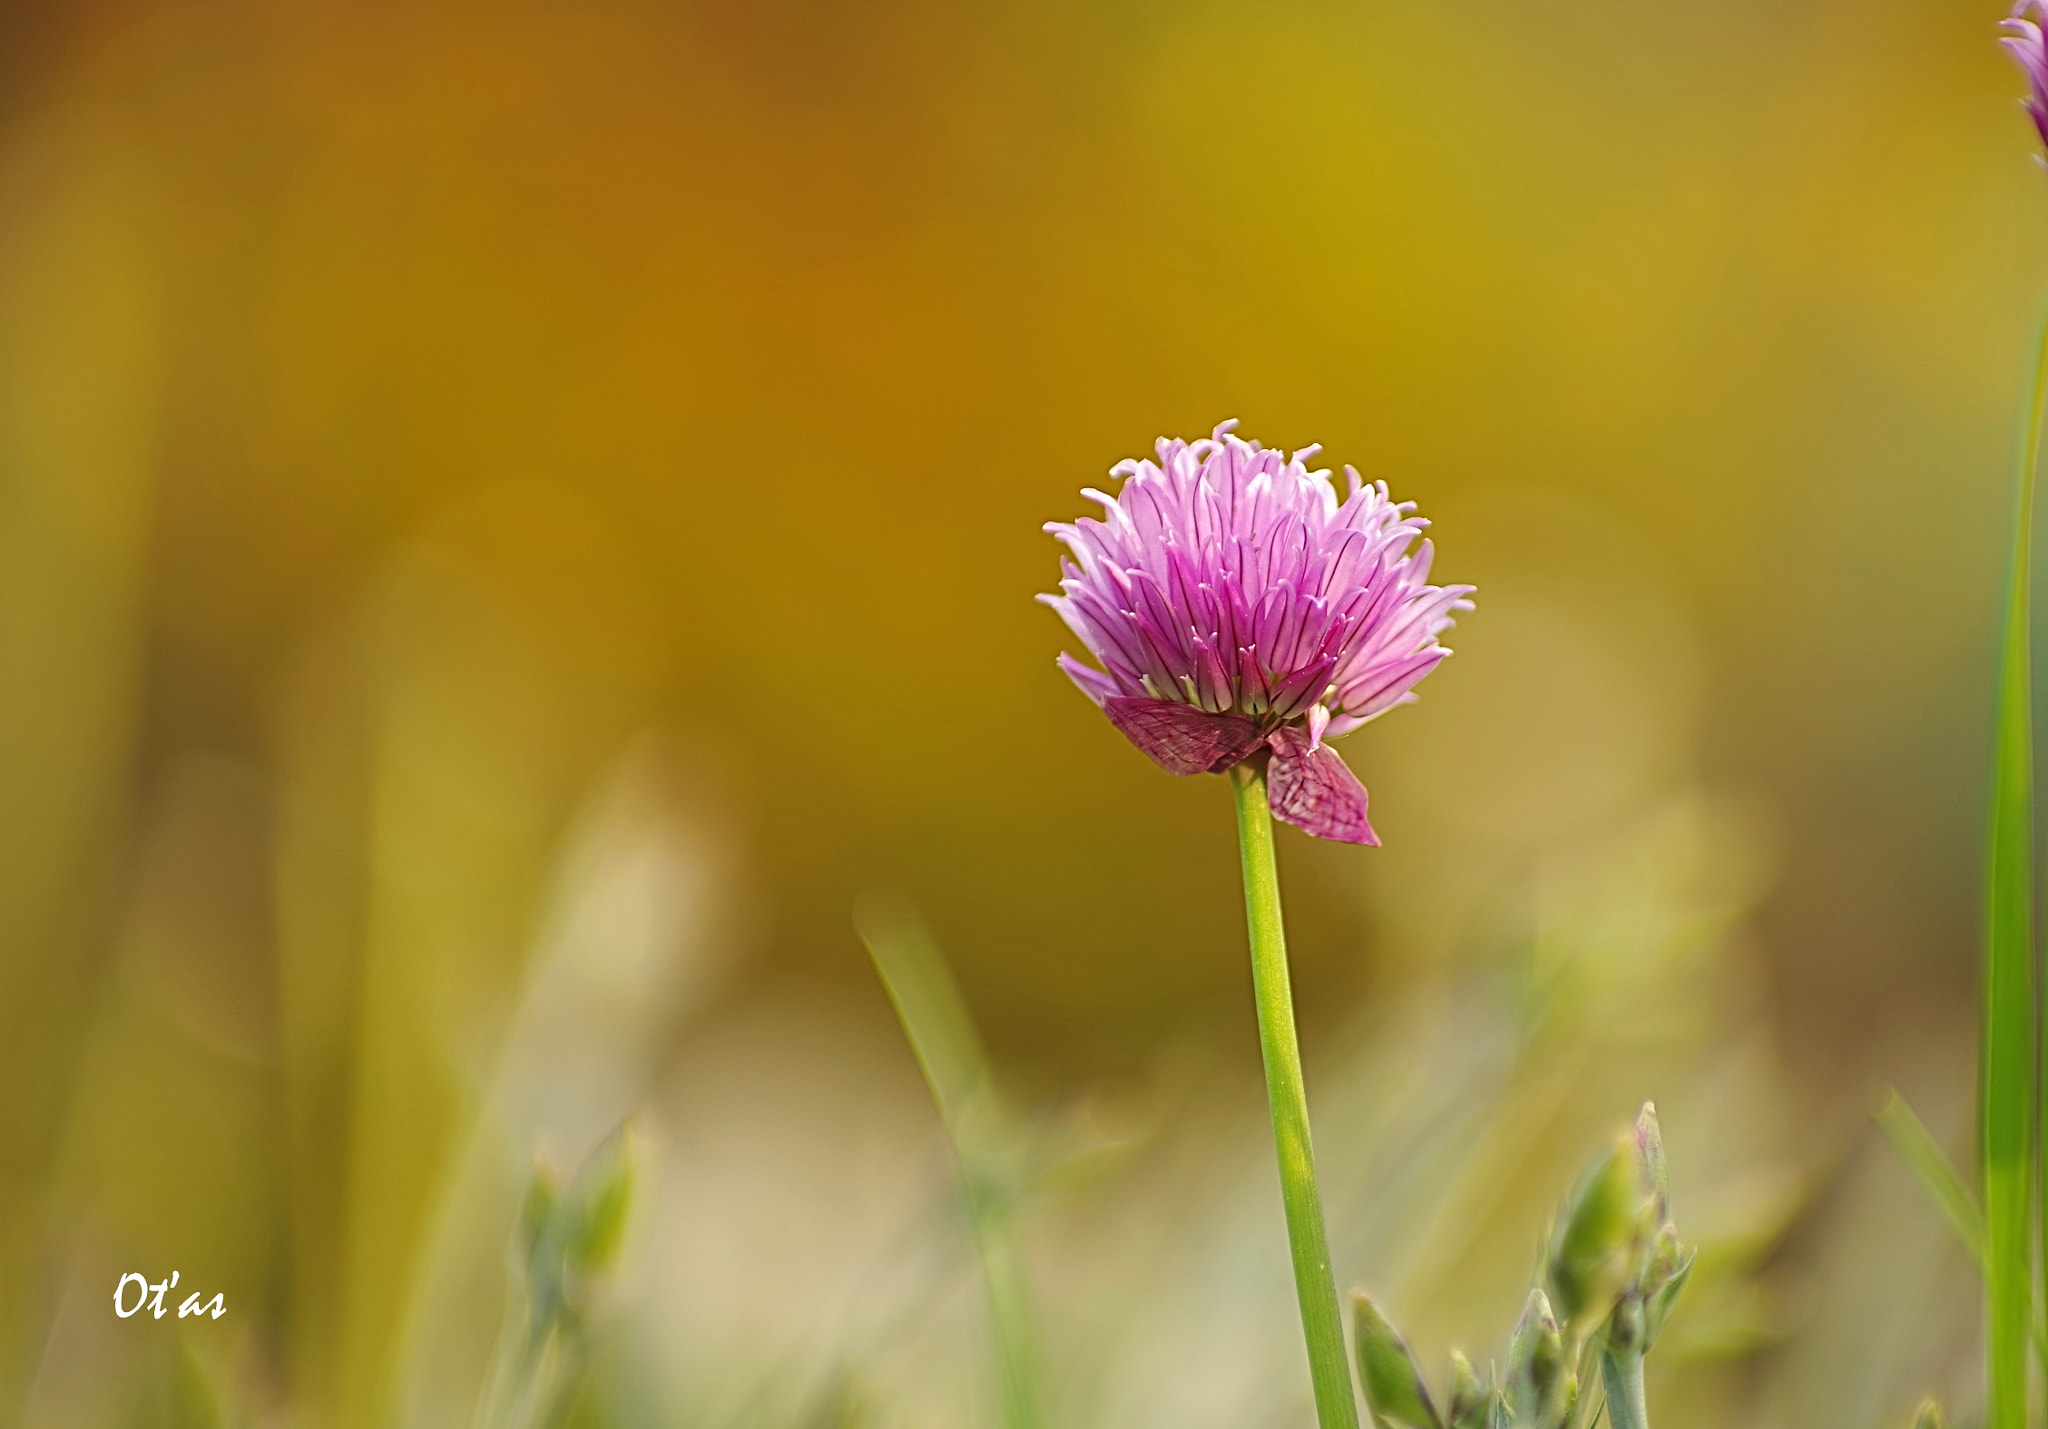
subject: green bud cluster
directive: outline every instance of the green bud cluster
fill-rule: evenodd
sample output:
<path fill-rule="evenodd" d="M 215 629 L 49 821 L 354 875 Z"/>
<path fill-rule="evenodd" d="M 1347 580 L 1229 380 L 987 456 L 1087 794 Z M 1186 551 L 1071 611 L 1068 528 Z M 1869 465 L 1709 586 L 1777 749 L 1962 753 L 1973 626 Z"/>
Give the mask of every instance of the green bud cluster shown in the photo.
<path fill-rule="evenodd" d="M 630 1213 L 640 1152 L 629 1122 L 593 1150 L 566 1187 L 544 1162 L 538 1164 L 524 1196 L 513 1251 L 516 1273 L 527 1289 L 524 1315 L 514 1306 L 506 1319 L 473 1422 L 484 1429 L 540 1429 L 567 1421 L 585 1378 L 589 1351 L 588 1325 L 598 1283 L 618 1256 Z"/>
<path fill-rule="evenodd" d="M 520 1243 L 531 1303 L 530 1336 L 538 1340 L 553 1326 L 578 1322 L 584 1315 L 593 1286 L 615 1259 L 623 1236 L 633 1196 L 635 1156 L 631 1128 L 624 1125 L 593 1151 L 565 1191 L 545 1163 L 537 1165 L 522 1206 Z"/>
<path fill-rule="evenodd" d="M 1582 1382 L 1597 1363 L 1607 1395 L 1608 1419 L 1618 1429 L 1648 1429 L 1641 1397 L 1641 1360 L 1656 1341 L 1689 1275 L 1694 1258 L 1670 1221 L 1666 1164 L 1654 1107 L 1646 1104 L 1636 1122 L 1583 1174 L 1548 1235 L 1539 1274 L 1511 1337 L 1505 1362 L 1482 1380 L 1462 1353 L 1452 1352 L 1449 1400 L 1441 1413 L 1406 1343 L 1368 1296 L 1355 1294 L 1356 1352 L 1368 1405 L 1378 1429 L 1571 1429 L 1580 1406 Z"/>

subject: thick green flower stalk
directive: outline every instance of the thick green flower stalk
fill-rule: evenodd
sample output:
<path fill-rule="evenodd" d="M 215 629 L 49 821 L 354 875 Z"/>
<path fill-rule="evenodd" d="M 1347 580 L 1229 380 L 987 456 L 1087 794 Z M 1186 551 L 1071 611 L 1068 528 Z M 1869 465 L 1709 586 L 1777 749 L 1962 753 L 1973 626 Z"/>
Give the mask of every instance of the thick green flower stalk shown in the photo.
<path fill-rule="evenodd" d="M 1634 1127 L 1585 1173 L 1552 1229 L 1538 1279 L 1510 1338 L 1506 1361 L 1483 1382 L 1462 1353 L 1453 1351 L 1449 1395 L 1441 1411 L 1405 1342 L 1368 1295 L 1353 1295 L 1358 1362 L 1368 1404 L 1378 1429 L 1575 1429 L 1593 1421 L 1594 1394 L 1602 1396 L 1605 1420 L 1616 1429 L 1649 1429 L 1642 1368 L 1690 1274 L 1694 1253 L 1682 1245 L 1670 1217 L 1661 1140 L 1654 1109 L 1646 1104 Z"/>
<path fill-rule="evenodd" d="M 1356 1412 L 1311 1145 L 1306 1095 L 1297 1043 L 1263 767 L 1249 763 L 1233 771 L 1258 1024 L 1293 1265 L 1319 1423 L 1325 1429 L 1356 1429 Z"/>

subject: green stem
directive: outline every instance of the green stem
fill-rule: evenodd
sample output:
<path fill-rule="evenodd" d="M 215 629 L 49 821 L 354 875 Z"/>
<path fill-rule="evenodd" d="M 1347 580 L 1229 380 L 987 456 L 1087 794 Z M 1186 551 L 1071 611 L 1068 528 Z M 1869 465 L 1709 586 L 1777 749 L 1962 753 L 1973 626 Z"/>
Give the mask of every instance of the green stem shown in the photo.
<path fill-rule="evenodd" d="M 1306 1099 L 1294 1018 L 1263 761 L 1252 761 L 1233 769 L 1257 1016 L 1290 1245 L 1319 1425 L 1324 1429 L 1357 1429 L 1358 1420 L 1314 1166 Z"/>
<path fill-rule="evenodd" d="M 969 1215 L 981 1250 L 992 1327 L 1002 1385 L 1005 1429 L 1038 1429 L 1041 1419 L 1037 1395 L 1035 1339 L 1021 1261 L 1011 1228 L 1008 1208 L 984 1191 L 970 1190 L 968 1196 Z"/>
<path fill-rule="evenodd" d="M 1604 1352 L 1600 1357 L 1608 1418 L 1613 1429 L 1649 1429 L 1643 1379 L 1643 1356 L 1639 1353 Z"/>
<path fill-rule="evenodd" d="M 2044 329 L 2030 390 L 2013 490 L 2011 542 L 2001 648 L 1992 799 L 1986 870 L 1980 1130 L 1983 1165 L 1987 1322 L 1988 1429 L 2021 1429 L 2027 1417 L 2027 1352 L 2032 1295 L 2031 1219 L 2035 1166 L 2038 1072 L 2033 937 L 2031 646 L 2029 625 L 2030 551 L 2034 477 L 2040 451 L 2044 386 L 2048 386 L 2048 325 Z"/>

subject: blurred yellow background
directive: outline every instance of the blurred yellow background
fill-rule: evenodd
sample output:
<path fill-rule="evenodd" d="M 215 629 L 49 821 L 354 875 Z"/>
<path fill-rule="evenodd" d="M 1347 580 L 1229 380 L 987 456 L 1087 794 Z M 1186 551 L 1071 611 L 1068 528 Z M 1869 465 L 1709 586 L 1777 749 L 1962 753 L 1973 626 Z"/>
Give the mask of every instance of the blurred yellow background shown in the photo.
<path fill-rule="evenodd" d="M 1655 1363 L 1671 1424 L 1870 1426 L 1975 1380 L 1973 1279 L 1866 1115 L 1891 1082 L 1964 1151 L 1974 1029 L 1974 892 L 2010 435 L 2028 329 L 2048 284 L 2048 191 L 1988 7 L 1897 0 L 1453 7 L 1413 0 L 825 5 L 45 0 L 0 21 L 0 1414 L 40 1426 L 464 1424 L 504 1307 L 513 1207 L 535 1150 L 568 1168 L 634 1106 L 653 1149 L 589 1416 L 621 1424 L 991 1423 L 977 1299 L 932 1112 L 849 918 L 864 889 L 900 890 L 933 924 L 1017 1104 L 1125 1150 L 1026 1222 L 1059 1424 L 1238 1426 L 1308 1422 L 1257 1070 L 1226 789 L 1154 770 L 1057 674 L 1051 540 L 1112 462 L 1237 416 L 1244 435 L 1355 465 L 1436 520 L 1440 576 L 1481 588 L 1424 700 L 1349 740 L 1385 849 L 1283 842 L 1302 1017 L 1340 1277 L 1388 1295 L 1433 1366 L 1452 1342 L 1498 1354 L 1548 1211 L 1605 1133 L 1654 1096 L 1672 1149 L 1681 1222 L 1716 1254 Z M 227 1316 L 194 1329 L 108 1313 L 125 1270 L 226 1296 Z"/>

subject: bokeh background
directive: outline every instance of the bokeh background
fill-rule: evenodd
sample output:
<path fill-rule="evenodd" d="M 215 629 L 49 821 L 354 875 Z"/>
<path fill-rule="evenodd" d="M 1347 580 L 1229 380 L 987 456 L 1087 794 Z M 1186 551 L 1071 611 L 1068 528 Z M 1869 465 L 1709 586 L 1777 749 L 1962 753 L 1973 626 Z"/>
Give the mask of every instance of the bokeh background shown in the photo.
<path fill-rule="evenodd" d="M 1350 739 L 1385 849 L 1282 838 L 1297 983 L 1340 1279 L 1380 1293 L 1426 1356 L 1500 1354 L 1546 1219 L 1579 1164 L 1648 1097 L 1663 1111 L 1681 1226 L 1708 1251 L 1652 1370 L 1660 1425 L 1880 1426 L 1935 1389 L 1968 1409 L 1978 1369 L 1973 1273 L 1868 1114 L 1898 1084 L 1958 1157 L 1969 1150 L 1975 907 L 1993 629 L 2020 370 L 2048 279 L 2048 192 L 1987 5 L 1891 0 L 1450 7 L 1418 0 L 647 3 L 643 1 L 21 0 L 0 12 L 0 1416 L 39 1426 L 468 1424 L 516 1281 L 506 1252 L 534 1156 L 571 1170 L 630 1110 L 645 1150 L 630 1233 L 600 1313 L 581 1421 L 651 1427 L 994 1424 L 978 1275 L 931 1103 L 850 919 L 865 891 L 909 899 L 945 949 L 1022 1126 L 1081 1153 L 1018 1210 L 1055 1424 L 1192 1428 L 1310 1422 L 1251 1020 L 1227 790 L 1150 768 L 1055 672 L 1053 521 L 1117 460 L 1232 417 L 1269 446 L 1323 445 L 1435 519 L 1441 575 L 1481 587 L 1424 699 Z M 226 1299 L 220 1321 L 116 1319 L 107 1292 L 130 1269 Z"/>

